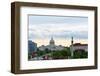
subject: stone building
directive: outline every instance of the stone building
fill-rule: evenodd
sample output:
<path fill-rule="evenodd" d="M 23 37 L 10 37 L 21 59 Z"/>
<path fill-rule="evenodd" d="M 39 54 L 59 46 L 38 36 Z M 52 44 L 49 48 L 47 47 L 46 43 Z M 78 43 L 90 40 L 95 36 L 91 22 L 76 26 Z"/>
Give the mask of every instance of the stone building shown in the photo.
<path fill-rule="evenodd" d="M 88 44 L 75 43 L 74 44 L 73 38 L 72 36 L 70 48 L 71 52 L 71 56 L 73 56 L 73 52 L 76 51 L 88 51 Z"/>
<path fill-rule="evenodd" d="M 43 51 L 46 50 L 55 51 L 59 51 L 64 49 L 64 46 L 60 45 L 56 46 L 58 45 L 55 45 L 55 41 L 53 39 L 52 37 L 49 43 L 49 45 L 45 46 L 43 45 L 39 47 L 39 50 Z"/>

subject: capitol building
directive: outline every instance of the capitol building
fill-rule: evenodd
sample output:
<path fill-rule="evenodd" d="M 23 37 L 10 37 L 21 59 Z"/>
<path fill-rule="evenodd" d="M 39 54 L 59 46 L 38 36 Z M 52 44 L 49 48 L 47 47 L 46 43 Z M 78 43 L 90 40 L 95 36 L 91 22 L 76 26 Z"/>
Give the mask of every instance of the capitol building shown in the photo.
<path fill-rule="evenodd" d="M 53 37 L 52 37 L 49 43 L 50 44 L 46 46 L 44 45 L 40 46 L 39 49 L 40 50 L 42 51 L 47 50 L 55 51 L 59 51 L 64 49 L 64 46 L 60 45 L 56 46 L 58 45 L 55 45 L 55 41 L 53 39 Z"/>

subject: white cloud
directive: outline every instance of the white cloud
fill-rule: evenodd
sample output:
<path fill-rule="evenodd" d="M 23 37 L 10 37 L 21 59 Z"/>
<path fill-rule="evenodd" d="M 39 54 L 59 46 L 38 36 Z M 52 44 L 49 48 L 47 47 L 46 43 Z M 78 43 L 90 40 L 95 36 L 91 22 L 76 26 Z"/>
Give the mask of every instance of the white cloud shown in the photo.
<path fill-rule="evenodd" d="M 36 25 L 29 25 L 29 31 L 42 31 L 53 32 L 66 31 L 66 30 L 69 31 L 87 31 L 88 30 L 88 26 L 80 24 L 77 25 L 73 24 L 40 24 Z"/>
<path fill-rule="evenodd" d="M 87 35 L 86 32 L 87 34 L 88 26 L 83 24 L 84 25 L 80 24 L 73 24 L 75 23 L 69 24 L 65 23 L 61 24 L 63 23 L 59 24 L 58 23 L 54 24 L 41 24 L 33 25 L 29 25 L 29 38 L 33 36 L 33 38 L 38 37 L 42 38 L 46 37 L 44 38 L 54 35 L 58 37 L 62 36 L 63 37 L 70 35 L 74 35 L 73 34 L 75 35 L 76 32 L 76 35 L 82 35 L 80 34 L 84 35 L 82 37 L 87 37 L 85 35 Z"/>

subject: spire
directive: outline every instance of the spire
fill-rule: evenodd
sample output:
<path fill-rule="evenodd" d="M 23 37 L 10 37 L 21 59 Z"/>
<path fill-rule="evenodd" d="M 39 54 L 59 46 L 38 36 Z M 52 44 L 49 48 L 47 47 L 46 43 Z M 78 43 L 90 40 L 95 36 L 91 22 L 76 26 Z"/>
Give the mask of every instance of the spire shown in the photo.
<path fill-rule="evenodd" d="M 71 39 L 71 55 L 73 58 L 73 36 Z"/>
<path fill-rule="evenodd" d="M 71 46 L 73 43 L 73 37 L 72 35 Z"/>

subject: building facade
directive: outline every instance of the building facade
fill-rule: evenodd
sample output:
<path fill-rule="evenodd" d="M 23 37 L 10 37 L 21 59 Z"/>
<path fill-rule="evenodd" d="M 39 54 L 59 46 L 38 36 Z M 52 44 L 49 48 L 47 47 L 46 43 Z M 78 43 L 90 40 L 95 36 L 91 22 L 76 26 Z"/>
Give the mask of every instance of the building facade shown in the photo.
<path fill-rule="evenodd" d="M 73 38 L 72 36 L 71 41 L 70 49 L 72 58 L 73 56 L 75 51 L 81 52 L 86 51 L 87 53 L 88 49 L 88 44 L 75 43 L 74 44 Z"/>
<path fill-rule="evenodd" d="M 32 53 L 37 51 L 37 44 L 36 43 L 31 41 L 30 39 L 28 42 L 28 53 L 31 53 L 32 55 Z"/>
<path fill-rule="evenodd" d="M 88 45 L 86 44 L 76 43 L 74 45 L 73 43 L 73 48 L 74 52 L 76 50 L 81 50 L 88 51 Z"/>
<path fill-rule="evenodd" d="M 46 50 L 55 51 L 59 51 L 64 49 L 64 46 L 60 45 L 56 46 L 58 45 L 55 45 L 55 41 L 53 39 L 52 37 L 49 43 L 49 45 L 45 46 L 43 45 L 39 47 L 39 50 L 43 51 Z"/>
<path fill-rule="evenodd" d="M 75 43 L 74 44 L 73 38 L 72 36 L 71 40 L 70 51 L 71 49 L 71 54 L 73 57 L 73 52 L 78 50 L 79 52 L 79 50 L 88 51 L 88 44 Z"/>

